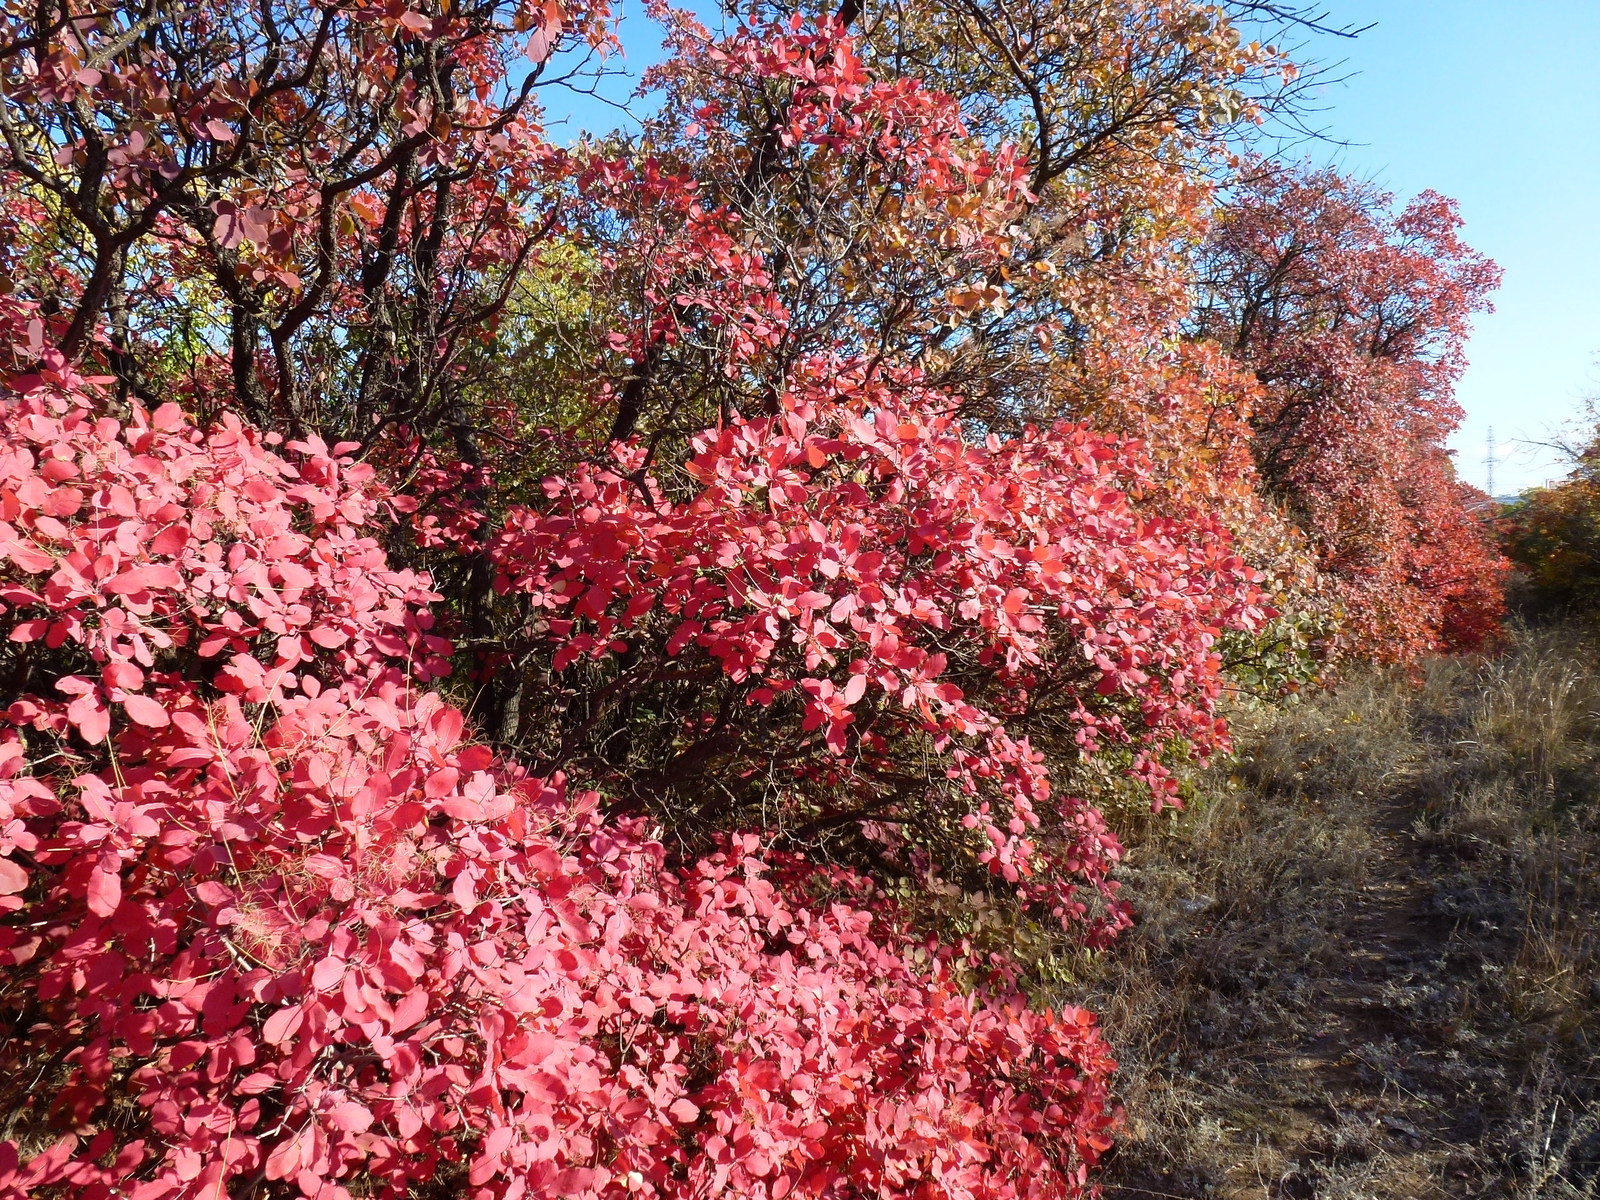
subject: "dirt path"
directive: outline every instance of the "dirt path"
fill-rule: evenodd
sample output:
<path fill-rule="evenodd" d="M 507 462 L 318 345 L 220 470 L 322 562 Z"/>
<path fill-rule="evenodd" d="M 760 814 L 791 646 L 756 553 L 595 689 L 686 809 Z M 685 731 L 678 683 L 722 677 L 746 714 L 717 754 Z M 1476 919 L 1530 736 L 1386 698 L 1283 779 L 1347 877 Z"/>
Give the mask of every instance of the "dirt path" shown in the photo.
<path fill-rule="evenodd" d="M 1330 931 L 1346 968 L 1315 979 L 1305 1027 L 1255 1061 L 1261 1078 L 1286 1071 L 1299 1076 L 1309 1095 L 1285 1110 L 1274 1150 L 1290 1169 L 1271 1180 L 1241 1162 L 1216 1194 L 1243 1200 L 1316 1197 L 1334 1192 L 1418 1198 L 1439 1195 L 1438 1177 L 1454 1147 L 1452 1123 L 1432 1060 L 1439 1051 L 1439 1033 L 1424 1002 L 1447 988 L 1449 924 L 1434 911 L 1430 863 L 1411 830 L 1416 811 L 1401 805 L 1374 805 L 1372 813 L 1377 855 L 1353 905 Z"/>
<path fill-rule="evenodd" d="M 1128 891 L 1144 922 L 1110 957 L 1094 999 L 1121 1054 L 1129 1128 L 1102 1182 L 1107 1200 L 1472 1200 L 1600 1195 L 1589 1176 L 1574 1189 L 1543 1165 L 1557 1156 L 1571 1109 L 1557 1111 L 1563 1079 L 1542 1082 L 1543 1033 L 1506 1012 L 1504 995 L 1517 912 L 1496 913 L 1497 864 L 1472 861 L 1424 820 L 1429 804 L 1455 794 L 1459 774 L 1450 754 L 1458 733 L 1417 723 L 1341 699 L 1299 718 L 1259 752 L 1254 775 L 1207 799 L 1208 815 L 1135 848 Z"/>
<path fill-rule="evenodd" d="M 1268 987 L 1243 991 L 1236 1023 L 1254 1035 L 1230 1046 L 1223 1038 L 1197 1083 L 1232 1103 L 1215 1134 L 1238 1155 L 1209 1180 L 1152 1179 L 1147 1172 L 1111 1172 L 1107 1196 L 1145 1198 L 1211 1196 L 1223 1200 L 1418 1200 L 1468 1194 L 1449 1190 L 1449 1180 L 1472 1123 L 1446 1070 L 1451 1030 L 1440 1006 L 1450 994 L 1452 921 L 1435 910 L 1434 864 L 1413 830 L 1417 808 L 1399 802 L 1350 805 L 1338 818 L 1365 823 L 1370 836 L 1365 879 L 1325 915 L 1317 963 L 1291 976 L 1292 999 Z M 1224 943 L 1230 935 L 1225 918 L 1209 935 Z"/>

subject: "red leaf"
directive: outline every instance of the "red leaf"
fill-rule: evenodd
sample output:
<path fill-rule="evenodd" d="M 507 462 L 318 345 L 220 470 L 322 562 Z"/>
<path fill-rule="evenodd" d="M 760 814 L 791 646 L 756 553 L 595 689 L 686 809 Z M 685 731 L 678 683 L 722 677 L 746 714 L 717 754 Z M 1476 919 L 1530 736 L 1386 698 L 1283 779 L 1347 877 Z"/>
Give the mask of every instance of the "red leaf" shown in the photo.
<path fill-rule="evenodd" d="M 89 877 L 86 894 L 87 906 L 92 913 L 102 917 L 112 917 L 120 904 L 122 895 L 121 864 L 120 858 L 112 851 L 102 855 Z"/>
<path fill-rule="evenodd" d="M 183 588 L 183 578 L 173 567 L 156 564 L 148 564 L 128 570 L 114 577 L 102 585 L 102 591 L 111 594 L 127 594 L 155 590 L 174 590 Z"/>
<path fill-rule="evenodd" d="M 29 877 L 27 871 L 21 866 L 9 858 L 0 858 L 0 894 L 10 895 L 23 892 L 28 887 Z"/>
<path fill-rule="evenodd" d="M 97 694 L 89 693 L 78 697 L 67 706 L 67 718 L 76 726 L 85 741 L 96 745 L 106 740 L 110 726 L 110 713 Z"/>
<path fill-rule="evenodd" d="M 122 700 L 123 707 L 131 719 L 142 725 L 153 728 L 167 727 L 171 722 L 167 710 L 159 703 L 151 698 L 136 694 L 125 694 Z"/>
<path fill-rule="evenodd" d="M 373 1114 L 366 1106 L 353 1102 L 346 1102 L 334 1106 L 327 1113 L 327 1122 L 332 1128 L 348 1133 L 363 1133 L 372 1126 L 374 1119 Z"/>
<path fill-rule="evenodd" d="M 54 558 L 30 543 L 14 538 L 0 538 L 0 547 L 21 570 L 35 574 L 51 570 L 55 567 L 56 562 Z"/>
<path fill-rule="evenodd" d="M 330 957 L 319 961 L 313 970 L 311 978 L 312 987 L 319 992 L 330 991 L 342 983 L 346 970 L 346 963 L 339 959 Z"/>
<path fill-rule="evenodd" d="M 304 1017 L 303 1009 L 297 1004 L 279 1009 L 266 1019 L 262 1028 L 262 1037 L 268 1043 L 274 1045 L 282 1045 L 288 1042 L 301 1027 Z"/>
<path fill-rule="evenodd" d="M 428 993 L 419 988 L 407 994 L 394 1008 L 394 1018 L 390 1028 L 397 1033 L 402 1032 L 411 1028 L 420 1022 L 427 1014 L 429 1007 Z"/>

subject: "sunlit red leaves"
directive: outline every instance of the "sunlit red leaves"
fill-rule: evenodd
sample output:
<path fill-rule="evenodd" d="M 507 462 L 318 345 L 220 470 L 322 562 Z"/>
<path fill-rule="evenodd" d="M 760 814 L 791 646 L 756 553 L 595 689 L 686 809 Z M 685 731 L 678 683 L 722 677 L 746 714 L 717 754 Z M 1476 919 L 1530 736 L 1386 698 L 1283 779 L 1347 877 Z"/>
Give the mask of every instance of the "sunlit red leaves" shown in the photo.
<path fill-rule="evenodd" d="M 6 1042 L 3 1068 L 18 1078 L 53 1054 L 62 1066 L 20 1103 L 30 1140 L 0 1143 L 0 1195 L 201 1199 L 262 1179 L 314 1200 L 403 1195 L 459 1168 L 470 1196 L 832 1196 L 844 1182 L 880 1196 L 1074 1196 L 1109 1143 L 1108 1056 L 1090 1018 L 962 989 L 948 948 L 911 943 L 868 882 L 788 857 L 766 862 L 749 836 L 675 874 L 640 825 L 601 823 L 595 797 L 535 779 L 467 739 L 463 713 L 416 686 L 440 647 L 425 634 L 426 580 L 391 570 L 365 532 L 386 501 L 367 473 L 313 442 L 279 454 L 234 419 L 205 434 L 170 407 L 123 424 L 97 413 L 94 391 L 60 373 L 23 380 L 0 400 L 0 511 L 7 533 L 4 627 L 24 650 L 76 653 L 84 667 L 61 682 L 72 702 L 26 694 L 11 704 L 0 740 L 0 953 L 10 981 L 3 1003 L 30 1006 L 30 1036 Z M 333 648 L 303 631 L 336 622 L 346 636 Z M 855 676 L 841 698 L 859 703 L 868 684 Z"/>
<path fill-rule="evenodd" d="M 89 394 L 53 391 L 38 376 L 7 401 L 8 450 L 0 458 L 0 546 L 9 562 L 4 598 L 14 616 L 11 642 L 80 645 L 91 665 L 56 682 L 56 689 L 74 698 L 60 712 L 88 743 L 105 739 L 112 704 L 138 725 L 161 729 L 171 720 L 163 697 L 203 679 L 255 703 L 297 688 L 317 690 L 320 659 L 332 659 L 345 671 L 362 661 L 413 661 L 421 679 L 448 669 L 421 605 L 434 598 L 421 576 L 382 569 L 383 553 L 365 529 L 386 502 L 369 469 L 332 455 L 318 441 L 294 445 L 284 458 L 232 418 L 204 437 L 170 405 L 123 424 L 96 414 Z M 166 663 L 180 652 L 196 655 L 198 675 L 175 679 Z"/>
<path fill-rule="evenodd" d="M 922 732 L 933 740 L 979 837 L 972 854 L 991 871 L 1067 916 L 1084 910 L 1072 896 L 1079 880 L 1101 888 L 1120 850 L 1097 816 L 1078 800 L 1052 794 L 1043 758 L 1007 727 L 1006 713 L 1023 713 L 1034 687 L 1072 698 L 1080 745 L 1132 747 L 1134 768 L 1164 803 L 1171 789 L 1161 757 L 1177 742 L 1204 756 L 1220 743 L 1213 710 L 1221 685 L 1214 641 L 1227 629 L 1253 629 L 1263 615 L 1248 569 L 1230 553 L 1223 530 L 1200 516 L 1189 526 L 1138 513 L 1126 493 L 1148 482 L 1138 448 L 1101 439 L 1076 426 L 975 443 L 950 415 L 952 404 L 908 375 L 884 377 L 862 362 L 814 361 L 797 367 L 779 417 L 731 423 L 700 435 L 687 468 L 699 491 L 679 502 L 635 468 L 638 450 L 619 446 L 614 468 L 580 467 L 569 479 L 546 480 L 547 506 L 514 514 L 495 548 L 504 590 L 528 595 L 556 645 L 555 668 L 628 650 L 675 657 L 700 651 L 744 685 L 767 743 L 819 730 L 832 755 L 874 753 L 854 728 L 859 713 Z M 760 706 L 797 687 L 806 699 L 801 728 L 787 730 Z M 1060 849 L 1058 860 L 1036 842 L 1041 821 Z M 1132 717 L 1099 703 L 1117 696 Z"/>
<path fill-rule="evenodd" d="M 1343 609 L 1344 649 L 1361 657 L 1407 662 L 1438 648 L 1472 648 L 1492 634 L 1500 617 L 1503 568 L 1473 491 L 1458 482 L 1443 443 L 1462 416 L 1453 396 L 1473 313 L 1485 309 L 1500 272 L 1461 241 L 1456 206 L 1433 192 L 1395 212 L 1391 197 L 1329 172 L 1311 172 L 1266 163 L 1222 208 L 1203 262 L 1207 293 L 1197 324 L 1262 380 L 1248 417 L 1255 456 L 1266 488 L 1285 504 L 1318 556 L 1318 563 Z"/>

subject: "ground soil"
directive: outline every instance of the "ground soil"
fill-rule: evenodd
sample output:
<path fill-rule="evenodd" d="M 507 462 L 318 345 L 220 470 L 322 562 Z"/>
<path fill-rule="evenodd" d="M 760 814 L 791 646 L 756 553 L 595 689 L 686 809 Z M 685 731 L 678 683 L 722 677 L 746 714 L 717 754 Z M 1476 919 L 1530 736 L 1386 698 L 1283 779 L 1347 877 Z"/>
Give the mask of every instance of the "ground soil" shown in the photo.
<path fill-rule="evenodd" d="M 1372 720 L 1314 713 L 1315 736 L 1294 735 L 1299 775 L 1321 776 L 1296 788 L 1268 787 L 1242 799 L 1232 824 L 1207 845 L 1183 846 L 1182 835 L 1134 853 L 1134 900 L 1154 909 L 1120 969 L 1113 953 L 1106 970 L 1121 992 L 1105 999 L 1109 1033 L 1127 1047 L 1128 1131 L 1102 1182 L 1108 1200 L 1431 1200 L 1436 1197 L 1553 1200 L 1600 1195 L 1600 1133 L 1593 1102 L 1599 1067 L 1583 1052 L 1600 1006 L 1600 984 L 1546 1012 L 1506 983 L 1530 936 L 1498 850 L 1442 829 L 1441 799 L 1462 791 L 1459 727 L 1449 721 L 1413 721 L 1380 774 L 1371 767 L 1383 748 L 1347 754 L 1337 739 L 1372 735 Z M 1141 1010 L 1139 997 L 1168 996 L 1158 1013 Z M 1251 836 L 1266 840 L 1256 853 L 1238 842 Z M 1221 902 L 1235 885 L 1244 901 Z"/>
<path fill-rule="evenodd" d="M 1331 958 L 1343 968 L 1313 975 L 1302 995 L 1306 1021 L 1234 1048 L 1236 1119 L 1250 1130 L 1253 1152 L 1229 1167 L 1223 1178 L 1202 1185 L 1205 1194 L 1224 1200 L 1307 1200 L 1320 1194 L 1319 1182 L 1375 1157 L 1373 1141 L 1382 1142 L 1383 1178 L 1370 1180 L 1375 1195 L 1423 1198 L 1442 1194 L 1435 1181 L 1474 1130 L 1462 1127 L 1456 1101 L 1428 1061 L 1441 1051 L 1439 1034 L 1396 998 L 1397 990 L 1439 991 L 1448 973 L 1449 923 L 1434 910 L 1430 859 L 1411 830 L 1416 814 L 1404 805 L 1374 804 L 1370 809 L 1379 855 L 1371 861 L 1371 873 L 1350 910 L 1331 914 L 1326 933 L 1335 945 Z M 1119 1179 L 1114 1173 L 1105 1186 L 1109 1195 L 1141 1198 L 1193 1194 L 1162 1191 L 1174 1181 Z"/>

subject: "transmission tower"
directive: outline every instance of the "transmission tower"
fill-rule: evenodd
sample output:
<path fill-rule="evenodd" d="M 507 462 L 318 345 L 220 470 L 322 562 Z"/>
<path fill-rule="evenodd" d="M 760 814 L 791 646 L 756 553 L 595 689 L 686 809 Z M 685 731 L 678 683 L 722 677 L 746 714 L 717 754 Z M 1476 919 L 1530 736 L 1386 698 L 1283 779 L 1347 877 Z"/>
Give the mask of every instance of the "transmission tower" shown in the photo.
<path fill-rule="evenodd" d="M 1490 426 L 1487 433 L 1485 466 L 1487 477 L 1487 491 L 1492 500 L 1496 495 L 1495 485 L 1496 445 L 1493 427 Z"/>

